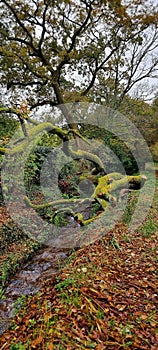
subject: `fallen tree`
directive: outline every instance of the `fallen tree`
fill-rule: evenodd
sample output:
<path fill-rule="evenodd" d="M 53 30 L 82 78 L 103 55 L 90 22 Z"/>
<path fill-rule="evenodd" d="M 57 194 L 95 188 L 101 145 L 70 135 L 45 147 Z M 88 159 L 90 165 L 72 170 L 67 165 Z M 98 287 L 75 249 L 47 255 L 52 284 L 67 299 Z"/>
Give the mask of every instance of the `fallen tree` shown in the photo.
<path fill-rule="evenodd" d="M 83 215 L 79 212 L 75 212 L 69 206 L 72 202 L 76 204 L 82 202 L 91 204 L 95 202 L 99 204 L 101 209 L 101 213 L 99 211 L 99 215 L 109 207 L 107 206 L 115 206 L 117 201 L 121 198 L 122 194 L 132 190 L 139 190 L 144 184 L 147 178 L 143 175 L 127 176 L 117 172 L 115 172 L 108 174 L 108 169 L 104 169 L 104 165 L 99 156 L 88 151 L 78 148 L 79 142 L 76 143 L 74 149 L 71 144 L 72 138 L 82 141 L 89 145 L 89 141 L 81 135 L 79 131 L 74 129 L 69 128 L 67 129 L 55 126 L 50 122 L 39 123 L 32 120 L 27 116 L 25 114 L 25 119 L 27 123 L 24 120 L 24 115 L 19 110 L 17 111 L 12 110 L 12 112 L 17 114 L 20 119 L 24 121 L 21 125 L 23 134 L 21 138 L 12 142 L 7 148 L 3 147 L 0 148 L 0 153 L 5 154 L 12 157 L 13 156 L 21 153 L 29 146 L 30 142 L 34 141 L 40 133 L 46 132 L 52 135 L 56 135 L 61 139 L 62 143 L 61 147 L 63 152 L 68 156 L 75 160 L 82 162 L 84 159 L 92 164 L 91 171 L 81 173 L 79 177 L 79 183 L 84 180 L 88 180 L 95 185 L 94 190 L 91 196 L 86 198 L 73 198 L 65 199 L 65 198 L 37 204 L 32 201 L 29 196 L 25 196 L 25 203 L 36 210 L 50 207 L 55 208 L 52 219 L 54 220 L 56 215 L 62 212 L 72 216 L 82 227 L 97 219 L 97 215 L 86 220 L 84 220 Z M 118 194 L 117 198 L 115 195 L 116 191 Z M 61 207 L 64 205 L 69 205 L 66 207 Z M 4 113 L 4 108 L 2 110 Z"/>

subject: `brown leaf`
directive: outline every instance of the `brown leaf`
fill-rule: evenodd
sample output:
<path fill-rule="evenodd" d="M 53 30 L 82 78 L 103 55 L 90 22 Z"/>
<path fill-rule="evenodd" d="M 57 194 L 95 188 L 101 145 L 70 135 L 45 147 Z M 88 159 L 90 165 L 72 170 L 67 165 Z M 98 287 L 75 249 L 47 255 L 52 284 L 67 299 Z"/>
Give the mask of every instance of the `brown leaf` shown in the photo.
<path fill-rule="evenodd" d="M 49 350 L 53 350 L 53 344 L 49 344 L 47 348 Z"/>
<path fill-rule="evenodd" d="M 148 317 L 148 315 L 144 314 L 142 314 L 141 317 L 142 320 L 146 320 Z"/>
<path fill-rule="evenodd" d="M 33 348 L 37 348 L 35 347 L 40 344 L 43 340 L 43 338 L 44 337 L 40 336 L 39 337 L 32 341 L 31 345 Z"/>

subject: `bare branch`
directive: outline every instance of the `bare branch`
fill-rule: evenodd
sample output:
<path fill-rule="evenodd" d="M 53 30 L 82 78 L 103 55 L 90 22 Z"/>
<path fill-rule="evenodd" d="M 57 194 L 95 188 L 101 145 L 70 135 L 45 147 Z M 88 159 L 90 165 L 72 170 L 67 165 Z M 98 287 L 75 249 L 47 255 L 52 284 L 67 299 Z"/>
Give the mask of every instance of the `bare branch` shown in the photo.
<path fill-rule="evenodd" d="M 49 4 L 45 3 L 45 8 L 43 12 L 42 19 L 42 31 L 38 46 L 38 47 L 41 53 L 41 47 L 44 40 L 44 38 L 46 31 L 46 25 L 45 27 L 46 23 L 46 15 L 48 7 L 48 5 Z"/>
<path fill-rule="evenodd" d="M 14 9 L 6 0 L 2 0 L 2 1 L 7 7 L 11 12 L 15 18 L 16 20 L 16 21 L 23 30 L 26 33 L 30 40 L 30 46 L 34 49 L 35 49 L 33 45 L 33 39 L 30 33 L 23 23 L 19 18 L 17 13 Z"/>
<path fill-rule="evenodd" d="M 30 110 L 32 110 L 36 108 L 41 106 L 50 105 L 52 107 L 56 106 L 59 104 L 57 102 L 50 100 L 48 100 L 44 99 L 43 101 L 39 101 L 30 105 Z"/>
<path fill-rule="evenodd" d="M 70 55 L 69 57 L 70 52 L 74 49 L 76 42 L 77 37 L 79 37 L 82 31 L 83 33 L 88 27 L 88 22 L 91 16 L 92 8 L 90 3 L 90 5 L 87 14 L 87 15 L 84 21 L 80 26 L 78 23 L 79 27 L 77 30 L 74 30 L 74 33 L 71 39 L 71 43 L 69 48 L 67 50 L 64 58 L 60 63 L 57 68 L 57 69 L 60 73 L 61 68 L 66 64 L 68 64 L 70 60 Z M 71 21 L 72 22 L 70 18 L 68 18 L 70 22 Z M 66 18 L 65 15 L 64 17 Z"/>
<path fill-rule="evenodd" d="M 26 82 L 18 81 L 14 81 L 10 80 L 9 82 L 8 80 L 7 86 L 7 90 L 8 90 L 13 86 L 21 86 L 25 87 L 30 86 L 37 86 L 38 84 L 42 86 L 46 85 L 47 81 L 41 82 L 43 81 L 34 81 Z"/>
<path fill-rule="evenodd" d="M 108 61 L 110 58 L 114 53 L 114 52 L 118 50 L 119 45 L 112 50 L 111 51 L 109 55 L 102 61 L 103 62 L 99 64 L 101 65 L 97 65 L 96 68 L 93 73 L 92 78 L 89 85 L 88 86 L 82 93 L 81 95 L 83 96 L 87 95 L 87 94 L 93 86 L 94 85 L 97 74 L 104 66 L 107 61 L 108 63 Z"/>

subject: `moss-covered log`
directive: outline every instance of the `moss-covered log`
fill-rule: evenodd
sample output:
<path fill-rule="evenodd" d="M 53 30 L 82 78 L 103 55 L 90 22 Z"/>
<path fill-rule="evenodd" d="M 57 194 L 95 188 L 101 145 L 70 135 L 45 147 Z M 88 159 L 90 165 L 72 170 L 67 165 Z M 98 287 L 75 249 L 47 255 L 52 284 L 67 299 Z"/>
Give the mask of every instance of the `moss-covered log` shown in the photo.
<path fill-rule="evenodd" d="M 83 203 L 87 202 L 91 203 L 94 201 L 98 202 L 104 211 L 108 207 L 109 203 L 116 203 L 117 199 L 110 193 L 115 190 L 119 190 L 123 188 L 131 188 L 137 190 L 143 186 L 147 178 L 143 175 L 133 176 L 125 176 L 119 173 L 112 173 L 98 178 L 98 176 L 93 178 L 97 179 L 97 184 L 93 194 L 90 198 L 78 199 L 61 199 L 37 205 L 32 203 L 29 198 L 25 198 L 26 203 L 31 207 L 35 209 L 41 209 L 49 207 L 54 207 L 59 205 L 63 205 L 73 203 Z M 82 226 L 87 225 L 93 221 L 96 220 L 97 216 L 86 220 L 83 219 L 83 215 L 80 213 L 76 213 L 70 208 L 62 208 L 54 212 L 54 218 L 58 213 L 63 212 L 67 213 L 69 215 L 73 216 L 76 221 Z M 88 174 L 87 177 L 88 179 Z"/>
<path fill-rule="evenodd" d="M 116 198 L 113 194 L 114 191 L 124 189 L 131 189 L 137 190 L 141 188 L 146 180 L 146 177 L 142 175 L 134 176 L 126 176 L 116 172 L 105 175 L 104 165 L 101 159 L 96 154 L 80 149 L 73 149 L 72 145 L 70 141 L 75 135 L 83 141 L 87 143 L 90 142 L 77 131 L 79 130 L 71 129 L 66 130 L 54 125 L 49 122 L 45 122 L 38 124 L 35 122 L 30 128 L 27 124 L 27 128 L 23 138 L 19 139 L 14 142 L 10 143 L 8 148 L 0 147 L 0 153 L 12 155 L 23 152 L 24 150 L 28 148 L 29 144 L 33 142 L 34 146 L 38 142 L 39 136 L 45 132 L 49 132 L 50 134 L 57 135 L 63 142 L 63 149 L 67 155 L 71 156 L 74 159 L 84 159 L 88 160 L 94 164 L 96 171 L 95 175 L 93 172 L 80 176 L 79 181 L 86 179 L 90 180 L 96 186 L 94 191 L 90 198 L 83 198 L 60 199 L 45 203 L 37 204 L 32 203 L 28 197 L 25 198 L 27 205 L 35 209 L 42 209 L 50 207 L 54 208 L 59 205 L 64 206 L 71 203 L 76 204 L 84 202 L 91 203 L 94 201 L 99 203 L 102 209 L 105 210 L 109 204 L 116 203 Z M 81 213 L 75 213 L 69 208 L 60 208 L 55 213 L 68 210 L 69 214 L 73 216 L 75 220 L 83 226 L 88 224 L 96 219 L 96 216 L 85 221 Z M 14 113 L 18 115 L 19 111 L 13 110 Z M 31 121 L 27 115 L 27 119 L 30 123 Z"/>
<path fill-rule="evenodd" d="M 140 189 L 144 184 L 147 179 L 145 175 L 139 175 L 137 176 L 126 176 L 118 180 L 112 182 L 109 186 L 109 191 L 111 192 L 117 189 L 127 188 L 131 189 L 136 190 Z"/>
<path fill-rule="evenodd" d="M 84 151 L 85 150 L 73 150 L 71 146 L 70 147 L 70 142 L 71 134 L 76 135 L 80 138 L 85 142 L 89 144 L 89 141 L 84 138 L 79 132 L 71 129 L 67 130 L 63 130 L 62 128 L 55 126 L 52 124 L 48 122 L 44 122 L 27 129 L 26 130 L 26 137 L 22 139 L 20 143 L 15 145 L 14 143 L 7 148 L 2 147 L 1 149 L 0 147 L 0 153 L 3 154 L 7 154 L 12 155 L 23 152 L 28 146 L 31 140 L 32 141 L 33 140 L 35 144 L 36 144 L 35 137 L 37 137 L 41 133 L 45 131 L 50 133 L 51 134 L 55 134 L 59 136 L 59 138 L 65 142 L 65 145 L 63 149 L 67 155 L 69 155 L 74 159 L 86 159 L 92 162 L 95 166 L 98 172 L 104 171 L 104 167 L 102 162 L 100 158 L 92 153 Z"/>
<path fill-rule="evenodd" d="M 76 151 L 73 150 L 72 147 L 69 146 L 68 148 L 69 150 L 69 155 L 74 159 L 85 159 L 91 161 L 95 166 L 98 173 L 102 173 L 103 171 L 105 174 L 104 167 L 102 160 L 96 155 L 87 151 L 81 150 L 80 149 Z"/>
<path fill-rule="evenodd" d="M 54 126 L 50 123 L 46 123 L 48 122 L 44 123 L 43 123 L 36 125 L 33 127 L 27 129 L 27 137 L 22 140 L 19 145 L 14 146 L 14 144 L 10 146 L 12 146 L 12 148 L 0 149 L 1 152 L 12 155 L 13 154 L 15 154 L 23 152 L 27 147 L 32 140 L 35 141 L 35 137 L 39 135 L 43 132 L 46 131 L 57 135 L 62 139 L 67 136 L 67 131 L 64 130 L 58 127 Z"/>
<path fill-rule="evenodd" d="M 29 206 L 35 209 L 42 209 L 50 207 L 52 207 L 52 208 L 59 205 L 63 205 L 72 203 L 76 204 L 75 203 L 91 202 L 92 200 L 89 198 L 80 199 L 80 198 L 63 199 L 61 199 L 53 201 L 40 204 L 33 204 L 27 196 L 25 196 L 25 201 L 27 204 Z"/>

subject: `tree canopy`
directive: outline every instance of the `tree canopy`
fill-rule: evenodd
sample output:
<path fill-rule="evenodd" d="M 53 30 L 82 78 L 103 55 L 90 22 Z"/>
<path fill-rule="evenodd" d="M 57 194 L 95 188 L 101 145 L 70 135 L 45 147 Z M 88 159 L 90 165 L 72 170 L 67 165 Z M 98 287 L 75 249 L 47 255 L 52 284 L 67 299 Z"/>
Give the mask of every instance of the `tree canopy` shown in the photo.
<path fill-rule="evenodd" d="M 67 102 L 82 101 L 92 101 L 102 99 L 111 106 L 119 105 L 123 98 L 136 83 L 147 77 L 153 77 L 157 74 L 158 62 L 156 49 L 158 45 L 158 12 L 154 4 L 142 1 L 107 1 L 85 0 L 77 1 L 67 0 L 63 1 L 51 0 L 45 0 L 39 1 L 35 0 L 25 1 L 2 0 L 0 7 L 0 23 L 1 27 L 0 48 L 1 86 L 6 88 L 12 104 L 18 105 L 22 95 L 28 101 L 30 110 L 42 105 L 53 106 Z"/>

